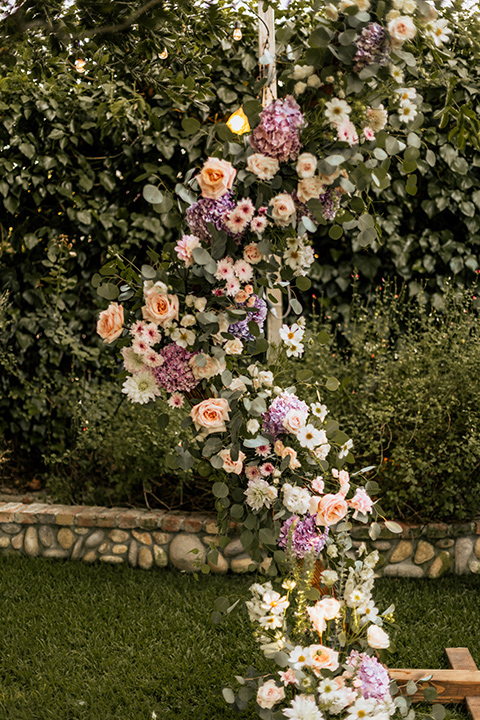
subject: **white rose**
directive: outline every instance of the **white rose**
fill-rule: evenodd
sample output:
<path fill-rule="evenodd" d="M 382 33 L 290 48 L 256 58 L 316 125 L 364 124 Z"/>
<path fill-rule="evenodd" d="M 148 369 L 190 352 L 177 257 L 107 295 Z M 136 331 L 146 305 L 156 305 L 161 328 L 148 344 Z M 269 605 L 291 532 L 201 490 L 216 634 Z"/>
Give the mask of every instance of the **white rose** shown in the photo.
<path fill-rule="evenodd" d="M 225 353 L 229 355 L 240 355 L 243 350 L 243 343 L 239 338 L 235 338 L 227 341 L 224 346 Z"/>
<path fill-rule="evenodd" d="M 266 387 L 270 387 L 272 386 L 274 377 L 272 372 L 270 371 L 262 371 L 258 372 L 258 379 L 260 384 Z"/>
<path fill-rule="evenodd" d="M 369 646 L 375 649 L 384 649 L 389 647 L 390 643 L 389 637 L 387 633 L 380 627 L 376 625 L 370 625 L 367 631 L 367 641 Z"/>
<path fill-rule="evenodd" d="M 334 22 L 338 20 L 338 12 L 336 6 L 332 4 L 328 4 L 325 8 L 325 12 L 327 17 Z"/>
<path fill-rule="evenodd" d="M 254 434 L 258 431 L 260 427 L 260 423 L 255 419 L 251 419 L 247 422 L 246 427 L 248 432 L 253 435 Z"/>
<path fill-rule="evenodd" d="M 314 176 L 317 166 L 317 158 L 313 154 L 309 153 L 302 153 L 297 160 L 296 169 L 298 176 L 302 179 L 306 178 L 310 178 Z"/>
<path fill-rule="evenodd" d="M 411 17 L 407 16 L 400 16 L 390 21 L 387 26 L 387 29 L 393 41 L 394 46 L 399 47 L 406 41 L 414 38 L 416 34 L 416 27 Z"/>
<path fill-rule="evenodd" d="M 301 202 L 306 204 L 310 199 L 318 198 L 323 189 L 324 184 L 319 176 L 314 177 L 308 177 L 303 179 L 298 183 L 297 190 L 297 194 L 298 198 Z"/>
<path fill-rule="evenodd" d="M 188 314 L 184 316 L 183 316 L 181 320 L 180 321 L 180 325 L 184 327 L 189 327 L 195 324 L 196 323 L 196 319 L 194 315 Z"/>
<path fill-rule="evenodd" d="M 247 169 L 254 174 L 261 180 L 272 180 L 279 169 L 279 165 L 278 160 L 258 153 L 249 156 L 247 160 Z"/>
<path fill-rule="evenodd" d="M 387 23 L 401 16 L 400 10 L 392 9 L 387 13 L 386 18 Z"/>
<path fill-rule="evenodd" d="M 320 87 L 322 83 L 321 80 L 318 75 L 314 74 L 309 77 L 307 81 L 307 86 L 309 87 L 316 88 Z"/>
<path fill-rule="evenodd" d="M 285 698 L 285 693 L 284 688 L 276 685 L 275 681 L 272 678 L 262 685 L 258 690 L 256 699 L 259 706 L 265 709 L 270 709 L 277 703 Z"/>
<path fill-rule="evenodd" d="M 298 81 L 294 86 L 294 93 L 297 95 L 304 93 L 307 88 L 307 84 L 302 81 Z"/>
<path fill-rule="evenodd" d="M 228 388 L 234 392 L 239 390 L 242 394 L 243 393 L 247 391 L 247 387 L 245 383 L 239 378 L 234 378 L 228 387 Z"/>
<path fill-rule="evenodd" d="M 307 417 L 306 413 L 299 410 L 291 409 L 286 415 L 283 420 L 283 425 L 287 431 L 296 435 L 301 428 L 305 426 Z"/>
<path fill-rule="evenodd" d="M 195 309 L 199 312 L 203 312 L 205 309 L 207 303 L 207 299 L 202 297 L 203 298 L 195 298 L 194 301 L 194 305 Z"/>
<path fill-rule="evenodd" d="M 308 513 L 311 496 L 307 489 L 296 486 L 293 486 L 288 483 L 285 483 L 282 488 L 284 493 L 283 504 L 290 512 L 300 515 Z"/>
<path fill-rule="evenodd" d="M 292 77 L 295 80 L 302 80 L 312 75 L 314 71 L 314 67 L 309 65 L 295 65 Z"/>
<path fill-rule="evenodd" d="M 289 225 L 293 216 L 294 216 L 296 211 L 294 202 L 292 196 L 287 193 L 283 193 L 272 198 L 269 203 L 272 207 L 272 216 L 277 225 L 283 226 L 285 227 Z"/>

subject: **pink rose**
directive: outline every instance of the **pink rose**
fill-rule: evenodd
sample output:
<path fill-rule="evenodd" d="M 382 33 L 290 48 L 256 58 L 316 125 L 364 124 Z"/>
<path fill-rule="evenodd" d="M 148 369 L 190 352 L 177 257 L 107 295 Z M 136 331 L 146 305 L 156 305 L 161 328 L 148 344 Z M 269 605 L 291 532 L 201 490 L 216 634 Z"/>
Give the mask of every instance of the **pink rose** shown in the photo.
<path fill-rule="evenodd" d="M 408 16 L 401 16 L 393 19 L 387 24 L 387 29 L 392 39 L 394 47 L 400 47 L 405 41 L 413 39 L 416 34 L 416 28 L 412 18 Z"/>
<path fill-rule="evenodd" d="M 317 514 L 316 521 L 317 524 L 326 526 L 333 525 L 340 521 L 348 513 L 348 506 L 342 493 L 333 494 L 329 493 L 320 498 L 314 496 L 310 503 L 310 514 Z"/>
<path fill-rule="evenodd" d="M 292 409 L 286 415 L 283 420 L 283 425 L 287 431 L 296 435 L 301 428 L 305 426 L 306 421 L 307 417 L 306 413 L 298 410 Z"/>
<path fill-rule="evenodd" d="M 197 430 L 204 427 L 209 433 L 221 431 L 222 432 L 226 431 L 225 421 L 229 419 L 229 413 L 230 409 L 228 401 L 223 398 L 209 398 L 192 407 L 190 414 Z"/>
<path fill-rule="evenodd" d="M 244 247 L 243 254 L 244 258 L 248 263 L 252 264 L 256 264 L 260 262 L 263 258 L 262 252 L 261 254 L 256 243 L 251 243 Z"/>
<path fill-rule="evenodd" d="M 317 199 L 324 188 L 324 184 L 319 176 L 314 177 L 310 177 L 303 179 L 298 183 L 297 192 L 298 199 L 305 204 L 310 200 L 315 198 Z"/>
<path fill-rule="evenodd" d="M 284 226 L 289 225 L 296 211 L 295 205 L 292 196 L 287 193 L 283 193 L 271 199 L 269 204 L 272 206 L 272 216 L 277 225 Z"/>
<path fill-rule="evenodd" d="M 373 501 L 367 493 L 364 488 L 357 488 L 354 497 L 348 502 L 349 506 L 355 510 L 353 517 L 355 519 L 359 513 L 367 514 L 371 512 L 373 507 Z"/>
<path fill-rule="evenodd" d="M 216 200 L 225 194 L 232 187 L 236 174 L 236 170 L 230 162 L 216 158 L 209 157 L 201 169 L 200 174 L 196 176 L 203 197 Z"/>
<path fill-rule="evenodd" d="M 236 461 L 233 461 L 230 454 L 230 450 L 224 449 L 219 452 L 219 456 L 223 459 L 223 468 L 226 472 L 235 474 L 240 475 L 243 469 L 243 462 L 247 456 L 240 450 L 238 458 Z"/>
<path fill-rule="evenodd" d="M 178 320 L 179 303 L 177 295 L 169 295 L 166 291 L 166 286 L 162 283 L 157 283 L 144 292 L 145 306 L 142 307 L 142 314 L 144 319 L 158 324 L 163 327 L 173 320 Z"/>
<path fill-rule="evenodd" d="M 247 169 L 258 177 L 259 180 L 265 180 L 267 181 L 272 180 L 279 169 L 279 162 L 274 158 L 269 157 L 262 154 L 256 153 L 257 154 L 250 155 L 247 160 Z"/>
<path fill-rule="evenodd" d="M 301 179 L 308 178 L 312 178 L 315 173 L 317 165 L 317 158 L 313 154 L 309 153 L 302 153 L 297 160 L 296 170 L 298 175 Z"/>
<path fill-rule="evenodd" d="M 97 321 L 96 330 L 99 335 L 106 343 L 110 344 L 122 334 L 124 319 L 124 308 L 116 302 L 112 302 L 107 309 L 101 312 Z"/>
<path fill-rule="evenodd" d="M 257 702 L 260 707 L 266 709 L 270 709 L 277 703 L 285 698 L 285 692 L 283 687 L 277 686 L 274 680 L 270 679 L 259 688 L 257 694 Z"/>
<path fill-rule="evenodd" d="M 338 652 L 322 645 L 311 645 L 310 649 L 313 660 L 312 670 L 317 677 L 320 677 L 322 669 L 328 669 L 332 671 L 337 670 L 339 666 L 338 657 Z"/>

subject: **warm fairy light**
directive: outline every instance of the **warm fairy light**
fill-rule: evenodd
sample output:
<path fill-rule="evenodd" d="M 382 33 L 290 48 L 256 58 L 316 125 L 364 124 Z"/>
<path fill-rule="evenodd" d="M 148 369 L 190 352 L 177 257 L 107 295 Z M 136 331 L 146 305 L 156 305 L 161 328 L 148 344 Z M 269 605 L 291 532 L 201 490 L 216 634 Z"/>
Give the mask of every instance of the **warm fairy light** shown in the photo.
<path fill-rule="evenodd" d="M 168 57 L 168 53 L 167 49 L 165 49 L 160 53 L 159 58 L 163 60 L 167 58 Z"/>
<path fill-rule="evenodd" d="M 242 107 L 241 107 L 231 115 L 226 124 L 233 133 L 239 135 L 245 134 L 251 130 L 248 119 L 244 112 Z"/>
<path fill-rule="evenodd" d="M 79 73 L 83 73 L 85 72 L 85 68 L 86 62 L 84 59 L 77 59 L 75 62 L 75 68 Z"/>
<path fill-rule="evenodd" d="M 233 34 L 233 38 L 235 41 L 239 41 L 242 39 L 242 35 L 240 23 L 239 21 L 236 21 L 234 28 Z"/>

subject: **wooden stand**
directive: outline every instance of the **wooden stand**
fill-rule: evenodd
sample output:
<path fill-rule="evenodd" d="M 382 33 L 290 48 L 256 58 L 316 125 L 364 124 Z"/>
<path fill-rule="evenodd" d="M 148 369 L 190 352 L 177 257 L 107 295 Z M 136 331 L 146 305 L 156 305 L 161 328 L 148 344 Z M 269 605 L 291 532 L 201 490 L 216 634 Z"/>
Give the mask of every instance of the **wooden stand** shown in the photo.
<path fill-rule="evenodd" d="M 424 677 L 431 676 L 429 683 L 422 683 L 423 687 L 430 686 L 434 687 L 438 693 L 438 697 L 434 702 L 445 703 L 452 703 L 465 702 L 468 710 L 474 720 L 480 720 L 480 672 L 477 668 L 468 648 L 446 648 L 446 654 L 451 670 L 423 669 L 389 669 L 390 676 L 399 685 L 401 692 L 405 694 L 405 687 L 409 680 L 416 682 Z M 411 696 L 414 703 L 424 701 L 422 688 Z"/>

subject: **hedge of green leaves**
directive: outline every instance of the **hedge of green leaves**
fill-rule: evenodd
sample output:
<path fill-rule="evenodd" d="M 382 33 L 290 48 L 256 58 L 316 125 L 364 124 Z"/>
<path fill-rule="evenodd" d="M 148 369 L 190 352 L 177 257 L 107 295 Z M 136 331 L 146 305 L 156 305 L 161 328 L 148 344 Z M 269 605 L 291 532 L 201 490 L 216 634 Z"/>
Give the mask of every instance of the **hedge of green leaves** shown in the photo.
<path fill-rule="evenodd" d="M 95 336 L 95 319 L 99 308 L 97 292 L 109 299 L 98 272 L 109 252 L 118 253 L 141 264 L 149 247 L 159 250 L 179 221 L 175 188 L 188 168 L 212 152 L 218 142 L 230 143 L 235 139 L 223 123 L 231 112 L 257 96 L 256 18 L 219 4 L 203 11 L 184 1 L 168 12 L 159 6 L 128 23 L 136 3 L 127 1 L 112 17 L 110 3 L 77 2 L 60 13 L 57 5 L 34 1 L 21 4 L 21 10 L 1 21 L 0 100 L 0 288 L 8 293 L 8 305 L 3 314 L 0 386 L 1 432 L 15 455 L 35 469 L 45 463 L 55 466 L 76 447 L 77 427 L 72 407 L 83 393 L 95 394 L 94 381 L 115 376 L 116 369 Z M 475 15 L 467 19 L 457 5 L 448 19 L 456 33 L 446 52 L 422 53 L 416 87 L 432 108 L 429 122 L 412 133 L 405 153 L 392 149 L 391 186 L 382 192 L 382 202 L 368 208 L 382 233 L 380 242 L 362 248 L 355 230 L 339 238 L 320 226 L 314 276 L 315 294 L 326 298 L 332 318 L 348 316 L 352 276 L 358 275 L 357 287 L 364 298 L 370 295 L 385 276 L 405 282 L 413 296 L 424 286 L 424 296 L 440 309 L 446 277 L 462 286 L 475 279 L 479 264 L 480 157 L 477 114 L 479 85 L 480 25 Z M 292 3 L 278 22 L 279 74 L 285 53 L 295 56 L 315 21 L 314 7 L 299 0 Z M 141 192 L 146 184 L 157 187 L 153 210 Z M 243 41 L 234 43 L 230 34 L 238 17 L 242 23 Z M 84 73 L 75 69 L 78 59 L 85 60 Z"/>

